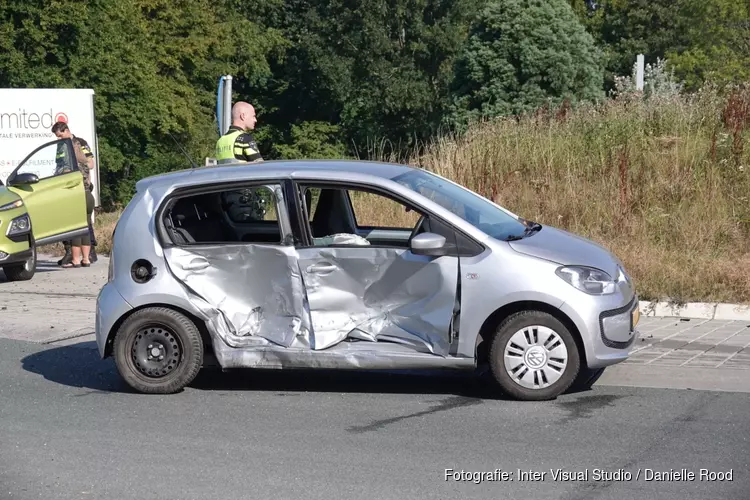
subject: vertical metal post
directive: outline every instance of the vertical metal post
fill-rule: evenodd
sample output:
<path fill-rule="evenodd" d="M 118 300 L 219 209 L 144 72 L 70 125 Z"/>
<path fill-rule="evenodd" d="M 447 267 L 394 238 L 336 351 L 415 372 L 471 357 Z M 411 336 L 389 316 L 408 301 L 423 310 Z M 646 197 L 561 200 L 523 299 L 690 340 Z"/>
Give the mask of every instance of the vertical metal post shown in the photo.
<path fill-rule="evenodd" d="M 644 54 L 637 54 L 636 73 L 636 90 L 644 90 Z"/>
<path fill-rule="evenodd" d="M 216 100 L 216 107 L 217 127 L 218 133 L 221 137 L 223 128 L 223 96 L 224 80 L 225 78 L 223 74 L 219 79 Z"/>
<path fill-rule="evenodd" d="M 222 118 L 223 118 L 222 131 L 222 135 L 226 133 L 230 126 L 232 121 L 231 119 L 232 99 L 232 76 L 226 74 L 223 87 L 224 95 L 223 97 L 224 99 Z"/>

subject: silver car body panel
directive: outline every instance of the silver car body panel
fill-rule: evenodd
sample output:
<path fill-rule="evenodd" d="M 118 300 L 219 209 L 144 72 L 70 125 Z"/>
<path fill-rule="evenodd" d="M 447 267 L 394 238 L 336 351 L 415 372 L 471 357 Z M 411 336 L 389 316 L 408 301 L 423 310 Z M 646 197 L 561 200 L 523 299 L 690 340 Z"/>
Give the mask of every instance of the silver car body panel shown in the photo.
<path fill-rule="evenodd" d="M 342 342 L 322 351 L 316 351 L 296 348 L 264 347 L 249 349 L 236 349 L 220 344 L 214 344 L 214 352 L 219 363 L 224 369 L 237 368 L 264 368 L 277 369 L 300 368 L 352 369 L 475 369 L 474 358 L 443 357 L 415 352 L 406 346 L 392 343 L 352 342 Z"/>
<path fill-rule="evenodd" d="M 437 203 L 391 180 L 411 167 L 371 162 L 325 161 L 262 162 L 258 164 L 193 169 L 139 180 L 136 194 L 123 213 L 114 236 L 113 279 L 100 292 L 97 309 L 97 341 L 103 358 L 119 324 L 129 311 L 148 306 L 168 306 L 187 312 L 205 323 L 219 364 L 224 367 L 318 367 L 361 368 L 436 367 L 473 368 L 478 337 L 490 315 L 506 305 L 537 302 L 568 317 L 579 332 L 589 367 L 606 366 L 626 359 L 638 332 L 625 327 L 637 298 L 628 279 L 618 274 L 619 261 L 603 248 L 569 233 L 548 226 L 521 241 L 497 241 Z M 161 248 L 154 213 L 176 189 L 247 182 L 277 182 L 284 179 L 348 182 L 385 189 L 432 213 L 486 247 L 481 254 L 470 257 L 421 257 L 406 250 L 364 246 L 297 248 L 292 245 L 236 244 Z M 591 296 L 574 288 L 554 274 L 559 265 L 587 265 L 597 267 L 621 279 L 614 295 Z M 138 258 L 150 261 L 157 270 L 152 279 L 142 285 L 131 278 L 131 266 Z M 279 194 L 278 211 L 285 232 L 289 231 L 285 200 Z M 455 306 L 460 306 L 456 339 L 450 343 L 450 326 Z M 310 267 L 324 262 L 322 275 Z"/>
<path fill-rule="evenodd" d="M 111 341 L 117 322 L 131 312 L 134 308 L 121 295 L 113 284 L 108 283 L 101 289 L 96 302 L 95 325 L 95 333 L 98 350 L 101 357 L 105 357 L 105 349 Z"/>
<path fill-rule="evenodd" d="M 615 277 L 618 263 L 607 250 L 594 242 L 566 231 L 549 226 L 547 226 L 532 237 L 509 242 L 510 247 L 517 252 L 565 265 L 582 265 L 600 269 Z"/>
<path fill-rule="evenodd" d="M 311 331 L 309 317 L 304 302 L 304 290 L 293 247 L 253 244 L 241 245 L 216 245 L 185 248 L 173 247 L 165 249 L 165 260 L 169 271 L 183 287 L 193 306 L 211 318 L 211 325 L 225 343 L 233 347 L 265 345 L 269 342 L 284 347 L 309 347 L 311 343 Z"/>
<path fill-rule="evenodd" d="M 315 350 L 327 349 L 352 335 L 361 340 L 396 342 L 411 346 L 414 351 L 447 356 L 450 345 L 449 333 L 456 299 L 458 264 L 458 257 L 444 256 L 436 259 L 414 254 L 404 249 L 354 246 L 347 248 L 307 248 L 299 250 L 299 263 L 307 294 L 313 325 Z"/>

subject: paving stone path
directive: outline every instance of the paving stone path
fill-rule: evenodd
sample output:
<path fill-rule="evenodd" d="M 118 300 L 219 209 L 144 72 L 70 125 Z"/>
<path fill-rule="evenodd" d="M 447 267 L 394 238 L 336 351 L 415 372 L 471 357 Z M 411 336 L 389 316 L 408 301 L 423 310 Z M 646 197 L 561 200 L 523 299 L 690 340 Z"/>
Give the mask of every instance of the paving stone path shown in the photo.
<path fill-rule="evenodd" d="M 750 321 L 713 320 L 659 317 L 642 317 L 638 326 L 640 337 L 633 349 L 631 357 L 625 363 L 630 364 L 748 370 L 750 366 Z"/>

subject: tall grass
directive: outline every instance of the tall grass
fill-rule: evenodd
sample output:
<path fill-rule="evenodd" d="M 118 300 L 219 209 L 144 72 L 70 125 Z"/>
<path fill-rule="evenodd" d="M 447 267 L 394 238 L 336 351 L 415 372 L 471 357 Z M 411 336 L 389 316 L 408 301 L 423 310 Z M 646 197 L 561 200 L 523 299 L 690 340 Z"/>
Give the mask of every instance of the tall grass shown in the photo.
<path fill-rule="evenodd" d="M 599 242 L 619 256 L 630 271 L 643 298 L 682 301 L 750 301 L 750 180 L 747 142 L 750 119 L 750 92 L 738 88 L 724 94 L 710 87 L 693 95 L 664 99 L 627 97 L 573 110 L 566 106 L 556 110 L 540 110 L 536 115 L 489 121 L 475 125 L 465 135 L 435 139 L 424 153 L 410 162 L 462 183 L 516 213 L 536 221 L 578 233 Z"/>
<path fill-rule="evenodd" d="M 666 299 L 677 302 L 693 301 L 750 302 L 750 168 L 747 127 L 750 123 L 750 92 L 739 88 L 725 93 L 709 87 L 691 96 L 646 99 L 631 95 L 594 106 L 542 110 L 531 116 L 494 120 L 474 125 L 463 135 L 436 138 L 408 162 L 459 182 L 526 218 L 575 232 L 599 242 L 620 257 L 633 277 L 642 299 Z M 397 225 L 408 216 L 388 206 L 360 206 L 357 211 L 366 213 L 367 224 Z M 98 251 L 106 253 L 117 214 L 101 214 L 97 219 Z"/>

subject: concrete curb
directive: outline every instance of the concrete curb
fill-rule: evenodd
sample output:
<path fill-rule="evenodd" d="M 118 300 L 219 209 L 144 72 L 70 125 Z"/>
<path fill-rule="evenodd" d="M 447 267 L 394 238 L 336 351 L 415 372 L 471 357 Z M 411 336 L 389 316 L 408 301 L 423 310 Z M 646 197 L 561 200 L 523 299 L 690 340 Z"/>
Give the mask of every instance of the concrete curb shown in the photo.
<path fill-rule="evenodd" d="M 695 303 L 675 304 L 667 302 L 659 302 L 639 301 L 639 308 L 642 315 L 648 317 L 675 317 L 695 319 L 731 320 L 742 321 L 750 321 L 750 305 L 715 303 Z"/>

